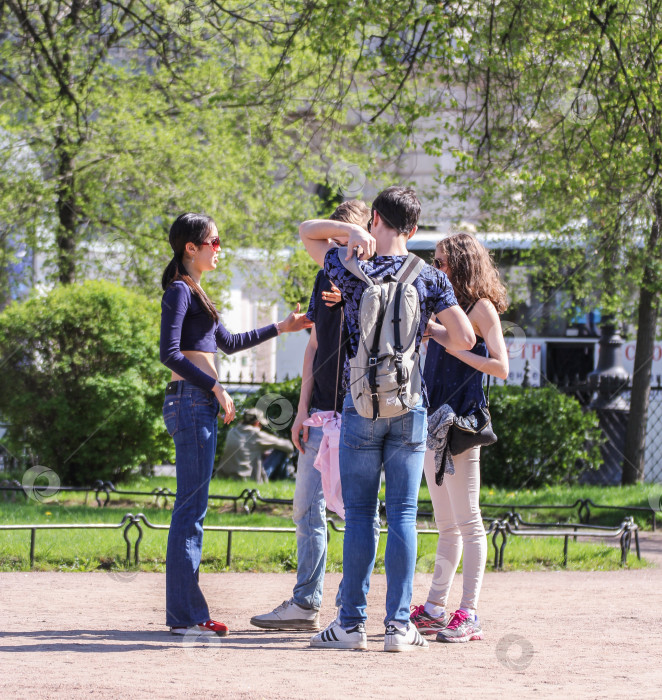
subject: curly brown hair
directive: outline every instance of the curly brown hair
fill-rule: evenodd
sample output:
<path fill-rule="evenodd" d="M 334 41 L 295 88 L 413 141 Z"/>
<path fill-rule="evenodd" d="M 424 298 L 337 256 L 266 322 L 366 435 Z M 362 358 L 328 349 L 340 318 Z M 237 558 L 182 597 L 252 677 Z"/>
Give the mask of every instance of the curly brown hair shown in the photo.
<path fill-rule="evenodd" d="M 494 305 L 497 313 L 503 313 L 508 306 L 506 289 L 500 280 L 500 275 L 488 250 L 472 235 L 465 233 L 456 233 L 438 242 L 436 251 L 447 256 L 448 266 L 448 274 L 460 306 L 466 308 L 482 298 L 488 298 Z"/>

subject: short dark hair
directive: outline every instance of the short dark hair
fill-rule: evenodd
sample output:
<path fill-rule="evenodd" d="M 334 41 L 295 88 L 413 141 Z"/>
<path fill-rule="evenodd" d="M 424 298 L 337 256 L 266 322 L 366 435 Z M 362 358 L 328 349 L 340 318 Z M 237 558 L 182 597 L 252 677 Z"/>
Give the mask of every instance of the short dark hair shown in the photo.
<path fill-rule="evenodd" d="M 243 416 L 243 423 L 252 425 L 258 422 L 262 423 L 264 418 L 264 414 L 258 407 L 252 407 L 245 410 Z"/>
<path fill-rule="evenodd" d="M 379 193 L 373 202 L 372 207 L 373 215 L 375 210 L 381 215 L 387 225 L 395 229 L 401 234 L 407 234 L 417 225 L 421 210 L 421 204 L 413 188 L 398 186 L 391 186 Z"/>

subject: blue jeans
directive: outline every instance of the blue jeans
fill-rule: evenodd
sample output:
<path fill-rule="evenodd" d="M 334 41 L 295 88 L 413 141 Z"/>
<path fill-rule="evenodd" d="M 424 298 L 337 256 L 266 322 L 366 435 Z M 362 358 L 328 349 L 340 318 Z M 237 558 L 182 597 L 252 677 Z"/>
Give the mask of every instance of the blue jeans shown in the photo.
<path fill-rule="evenodd" d="M 187 381 L 179 381 L 177 385 L 178 394 L 166 395 L 163 408 L 164 423 L 175 444 L 177 491 L 168 538 L 166 564 L 166 624 L 170 626 L 192 626 L 210 619 L 209 609 L 198 582 L 203 538 L 203 523 L 207 510 L 209 487 L 213 469 L 217 439 L 217 416 L 219 412 L 219 402 L 213 394 Z"/>
<path fill-rule="evenodd" d="M 298 458 L 293 509 L 293 518 L 296 528 L 298 562 L 297 567 L 297 579 L 293 592 L 293 599 L 296 604 L 307 609 L 317 609 L 321 607 L 327 551 L 326 505 L 322 489 L 321 474 L 313 465 L 318 453 L 323 434 L 322 427 L 309 427 L 308 441 L 302 444 L 305 451 Z"/>
<path fill-rule="evenodd" d="M 323 587 L 327 553 L 327 538 L 326 505 L 323 492 L 320 472 L 313 466 L 319 450 L 323 434 L 322 427 L 310 427 L 307 442 L 303 443 L 304 453 L 299 453 L 297 469 L 293 509 L 293 518 L 296 528 L 298 560 L 297 571 L 297 581 L 293 590 L 293 600 L 299 606 L 308 609 L 319 609 L 322 603 Z M 378 507 L 376 512 L 373 504 L 373 535 L 378 542 L 380 525 Z M 336 596 L 335 606 L 340 608 L 342 600 L 342 580 Z M 310 409 L 313 414 L 317 409 Z"/>
<path fill-rule="evenodd" d="M 387 585 L 385 624 L 393 620 L 407 625 L 409 618 L 417 551 L 416 519 L 418 495 L 422 476 L 427 434 L 427 410 L 420 405 L 399 417 L 373 420 L 359 416 L 348 393 L 344 402 L 340 444 L 340 471 L 346 520 L 343 555 L 343 596 L 340 620 L 343 628 L 348 629 L 366 620 L 366 598 L 375 557 L 375 539 L 373 535 L 374 506 L 379 492 L 382 462 L 385 470 L 386 504 L 388 531 L 385 558 Z"/>

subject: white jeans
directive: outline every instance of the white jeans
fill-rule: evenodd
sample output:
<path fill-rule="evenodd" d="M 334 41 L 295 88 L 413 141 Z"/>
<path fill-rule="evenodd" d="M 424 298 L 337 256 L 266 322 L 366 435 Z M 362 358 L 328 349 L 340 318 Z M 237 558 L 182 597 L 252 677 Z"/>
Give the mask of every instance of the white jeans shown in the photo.
<path fill-rule="evenodd" d="M 459 564 L 464 546 L 463 573 L 463 593 L 460 608 L 476 611 L 487 555 L 487 542 L 479 505 L 480 487 L 480 447 L 475 447 L 454 457 L 455 475 L 446 474 L 441 487 L 435 484 L 434 450 L 427 450 L 425 455 L 424 470 L 433 506 L 435 519 L 439 534 L 433 579 L 428 598 L 429 603 L 445 607 L 455 573 Z"/>

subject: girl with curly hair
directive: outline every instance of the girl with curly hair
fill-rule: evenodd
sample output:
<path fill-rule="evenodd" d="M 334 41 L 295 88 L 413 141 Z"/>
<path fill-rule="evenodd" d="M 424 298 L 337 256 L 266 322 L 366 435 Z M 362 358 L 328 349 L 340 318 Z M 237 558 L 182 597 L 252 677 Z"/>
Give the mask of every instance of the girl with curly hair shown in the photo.
<path fill-rule="evenodd" d="M 423 467 L 430 493 L 439 534 L 432 584 L 425 605 L 412 606 L 411 618 L 421 634 L 436 634 L 437 641 L 455 643 L 483 639 L 483 633 L 477 614 L 477 606 L 487 554 L 487 543 L 479 505 L 480 487 L 480 447 L 474 447 L 453 457 L 455 474 L 446 474 L 440 486 L 435 481 L 434 451 L 427 449 Z M 447 337 L 445 329 L 438 325 L 429 329 L 435 342 L 429 342 L 424 373 L 429 396 L 429 416 L 446 403 L 458 417 L 470 415 L 487 405 L 482 386 L 484 374 L 506 379 L 509 371 L 507 352 L 498 315 L 507 309 L 506 291 L 499 279 L 499 274 L 488 252 L 471 234 L 457 233 L 437 243 L 434 265 L 448 276 L 458 301 L 472 324 L 477 341 L 471 350 L 457 351 L 444 347 Z M 448 618 L 446 610 L 447 598 L 464 549 L 463 596 L 459 609 Z"/>

